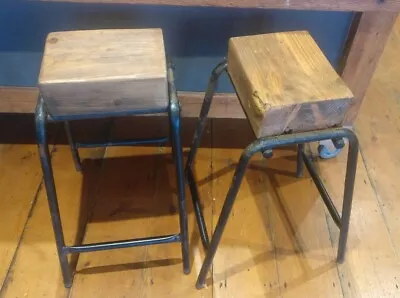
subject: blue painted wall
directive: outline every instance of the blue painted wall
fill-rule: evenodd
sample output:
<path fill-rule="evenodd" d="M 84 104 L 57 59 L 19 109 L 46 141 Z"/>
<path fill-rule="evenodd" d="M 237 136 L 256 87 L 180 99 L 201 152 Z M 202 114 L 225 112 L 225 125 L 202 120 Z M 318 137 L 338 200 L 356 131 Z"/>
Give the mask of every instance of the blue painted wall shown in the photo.
<path fill-rule="evenodd" d="M 202 8 L 163 7 L 136 5 L 79 4 L 3 0 L 0 9 L 0 85 L 21 86 L 32 86 L 36 85 L 44 41 L 48 32 L 78 29 L 113 28 L 134 28 L 159 27 L 163 29 L 167 53 L 176 65 L 176 81 L 179 90 L 194 91 L 204 91 L 209 74 L 216 63 L 220 61 L 226 52 L 228 39 L 233 36 L 302 29 L 310 31 L 333 65 L 337 66 L 352 17 L 352 13 L 338 12 L 291 11 L 246 9 Z M 226 79 L 219 85 L 219 91 L 226 92 L 233 91 Z"/>

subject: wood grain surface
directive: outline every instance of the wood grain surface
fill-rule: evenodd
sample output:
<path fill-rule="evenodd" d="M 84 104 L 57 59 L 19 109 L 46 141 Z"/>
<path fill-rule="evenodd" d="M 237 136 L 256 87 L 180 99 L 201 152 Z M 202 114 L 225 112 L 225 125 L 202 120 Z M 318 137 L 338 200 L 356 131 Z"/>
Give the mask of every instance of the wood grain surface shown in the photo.
<path fill-rule="evenodd" d="M 159 108 L 166 107 L 168 103 L 166 60 L 162 33 L 161 29 L 120 29 L 116 30 L 96 30 L 55 32 L 48 34 L 39 79 L 39 88 L 49 112 L 54 115 L 123 111 L 137 109 Z"/>
<path fill-rule="evenodd" d="M 349 236 L 347 258 L 344 264 L 337 266 L 334 260 L 338 236 L 338 230 L 323 205 L 311 180 L 307 175 L 301 179 L 294 178 L 295 150 L 291 148 L 277 150 L 272 159 L 264 160 L 257 156 L 251 162 L 214 262 L 214 272 L 210 273 L 207 288 L 199 291 L 194 288 L 195 278 L 204 257 L 190 204 L 188 208 L 190 218 L 191 252 L 194 257 L 191 276 L 181 274 L 181 263 L 163 263 L 166 258 L 180 259 L 180 245 L 151 247 L 145 254 L 138 248 L 82 255 L 74 286 L 70 292 L 63 288 L 45 197 L 41 189 L 36 202 L 34 189 L 38 189 L 40 182 L 36 177 L 38 164 L 33 157 L 27 158 L 33 149 L 30 145 L 1 146 L 0 154 L 2 167 L 0 206 L 2 210 L 0 243 L 3 272 L 8 275 L 0 291 L 0 297 L 137 297 L 241 297 L 249 292 L 255 297 L 396 297 L 400 296 L 399 239 L 400 188 L 396 178 L 400 175 L 399 156 L 400 125 L 399 120 L 399 65 L 396 59 L 400 50 L 400 21 L 396 22 L 395 30 L 391 35 L 355 126 L 361 145 Z M 92 208 L 95 221 L 90 222 L 86 240 L 98 240 L 138 233 L 151 233 L 176 227 L 177 215 L 161 214 L 156 209 L 138 208 L 146 206 L 146 202 L 135 200 L 134 194 L 153 202 L 158 198 L 164 207 L 169 205 L 173 192 L 172 161 L 162 156 L 170 149 L 158 148 L 111 148 L 105 171 L 100 170 L 101 163 L 90 161 L 92 171 L 82 174 L 75 172 L 68 146 L 58 146 L 53 160 L 63 220 L 67 231 L 67 241 L 73 241 L 78 217 L 84 200 L 101 181 L 105 183 L 97 194 L 99 206 Z M 213 229 L 232 177 L 233 168 L 242 149 L 254 138 L 251 129 L 245 120 L 211 119 L 204 139 L 213 139 L 200 150 L 195 168 L 209 230 Z M 328 161 L 315 159 L 316 167 L 339 209 L 342 202 L 344 174 L 346 155 L 344 150 L 337 158 Z M 186 118 L 182 127 L 190 142 L 194 126 L 187 125 Z M 101 158 L 100 151 L 86 150 L 81 152 L 85 157 Z M 142 117 L 144 133 L 152 136 L 151 126 L 146 118 Z M 131 124 L 125 123 L 115 128 L 134 135 Z M 145 165 L 153 169 L 144 168 L 142 177 L 133 169 Z M 17 238 L 23 222 L 27 223 L 22 230 L 22 238 Z M 119 181 L 112 175 L 120 171 L 122 179 Z M 32 212 L 27 212 L 31 199 L 33 203 Z M 114 195 L 108 201 L 104 192 Z M 86 192 L 81 192 L 80 185 L 86 185 Z M 24 186 L 14 181 L 26 181 Z M 117 229 L 108 229 L 108 223 Z M 15 122 L 7 122 L 14 128 Z M 155 194 L 150 199 L 146 194 Z M 141 224 L 132 226 L 133 221 Z M 11 256 L 13 261 L 8 265 Z"/>
<path fill-rule="evenodd" d="M 3 227 L 0 231 L 0 283 L 2 286 L 7 274 L 17 248 L 26 223 L 27 217 L 34 203 L 41 179 L 41 169 L 37 154 L 36 145 L 22 145 L 0 144 L 0 187 L 3 191 L 0 200 L 0 216 L 3 223 Z M 24 181 L 17 188 L 15 182 L 22 180 Z M 17 131 L 14 133 L 23 133 L 23 131 Z"/>
<path fill-rule="evenodd" d="M 33 113 L 35 109 L 38 97 L 38 89 L 33 87 L 0 87 L 0 113 Z"/>
<path fill-rule="evenodd" d="M 2 293 L 4 297 L 67 297 L 69 290 L 64 288 L 58 260 L 45 189 L 41 186 L 35 208 L 27 222 L 23 236 L 20 241 L 18 253 L 8 273 Z M 89 211 L 92 205 L 98 178 L 101 164 L 91 163 L 85 176 L 75 170 L 69 146 L 60 146 L 53 155 L 54 174 L 58 195 L 60 210 L 66 243 L 70 245 L 79 242 L 82 236 Z M 85 165 L 89 164 L 87 158 L 101 158 L 104 153 L 104 149 L 81 150 L 82 157 L 86 159 Z M 71 259 L 76 261 L 76 257 Z"/>
<path fill-rule="evenodd" d="M 309 33 L 304 31 L 288 32 L 230 38 L 228 56 L 228 71 L 249 120 L 257 137 L 280 134 L 286 131 L 303 131 L 326 128 L 341 124 L 353 95 L 333 68 Z"/>
<path fill-rule="evenodd" d="M 344 69 L 342 74 L 342 78 L 353 92 L 355 99 L 351 104 L 350 108 L 346 114 L 344 124 L 349 126 L 353 125 L 356 119 L 365 95 L 378 63 L 397 16 L 397 13 L 387 12 L 368 12 L 362 14 L 358 22 L 355 36 L 350 45 L 350 50 L 346 60 Z"/>

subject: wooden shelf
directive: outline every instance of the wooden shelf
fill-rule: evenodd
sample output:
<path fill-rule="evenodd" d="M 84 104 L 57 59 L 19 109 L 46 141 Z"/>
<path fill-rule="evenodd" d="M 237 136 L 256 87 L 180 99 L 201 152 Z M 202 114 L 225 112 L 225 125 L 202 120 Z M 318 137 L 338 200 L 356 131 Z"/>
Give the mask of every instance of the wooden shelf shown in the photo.
<path fill-rule="evenodd" d="M 31 87 L 0 87 L 0 113 L 33 113 L 35 109 L 36 104 L 38 95 L 38 89 Z"/>
<path fill-rule="evenodd" d="M 249 8 L 280 9 L 309 10 L 322 10 L 345 11 L 357 11 L 361 12 L 368 11 L 400 11 L 400 1 L 396 0 L 388 0 L 384 1 L 376 0 L 362 0 L 358 1 L 352 0 L 277 0 L 42 0 L 40 1 L 55 2 L 67 2 L 90 3 L 126 4 L 137 4 L 160 5 L 183 6 L 216 7 Z"/>
<path fill-rule="evenodd" d="M 0 87 L 0 113 L 24 113 L 29 114 L 34 112 L 36 106 L 38 94 L 38 89 L 31 87 Z M 209 116 L 215 118 L 227 118 L 229 114 L 229 118 L 245 118 L 245 116 L 241 106 L 235 94 L 225 93 L 220 93 L 215 96 Z M 198 117 L 204 97 L 204 93 L 200 92 L 177 92 L 182 105 L 182 117 Z"/>

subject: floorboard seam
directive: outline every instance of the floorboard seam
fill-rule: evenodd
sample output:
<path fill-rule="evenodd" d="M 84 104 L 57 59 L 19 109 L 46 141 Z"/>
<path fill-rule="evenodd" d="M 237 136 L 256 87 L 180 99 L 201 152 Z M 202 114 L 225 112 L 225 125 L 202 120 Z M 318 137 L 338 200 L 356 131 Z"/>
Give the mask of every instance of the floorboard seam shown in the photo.
<path fill-rule="evenodd" d="M 0 297 L 4 296 L 7 289 L 10 278 L 11 271 L 16 261 L 20 246 L 24 238 L 24 236 L 28 223 L 33 215 L 34 209 L 36 205 L 39 194 L 43 187 L 43 174 L 41 179 L 33 197 L 32 203 L 25 222 L 24 225 L 22 232 L 19 239 L 10 264 L 0 289 Z M 50 156 L 52 157 L 54 152 L 56 152 L 56 148 L 55 144 L 52 144 L 52 148 L 50 152 Z"/>
<path fill-rule="evenodd" d="M 382 208 L 382 202 L 381 202 L 379 193 L 375 184 L 372 177 L 371 178 L 370 172 L 365 156 L 361 147 L 360 145 L 360 153 L 364 167 L 365 167 L 368 179 L 371 185 L 377 201 L 379 207 L 379 211 L 382 217 L 387 231 L 389 235 L 390 242 L 394 251 L 397 260 L 399 257 L 398 252 L 396 246 L 395 246 L 393 241 L 391 232 L 384 212 Z"/>
<path fill-rule="evenodd" d="M 4 293 L 4 291 L 6 291 L 10 277 L 10 274 L 13 267 L 16 261 L 17 255 L 25 233 L 28 223 L 32 216 L 34 207 L 36 206 L 37 199 L 42 188 L 43 184 L 43 179 L 42 179 L 39 184 L 34 196 L 33 199 L 28 215 L 24 224 L 24 228 L 23 229 L 16 248 L 12 259 L 9 267 L 5 276 L 5 278 L 0 290 L 0 297 L 3 297 Z"/>

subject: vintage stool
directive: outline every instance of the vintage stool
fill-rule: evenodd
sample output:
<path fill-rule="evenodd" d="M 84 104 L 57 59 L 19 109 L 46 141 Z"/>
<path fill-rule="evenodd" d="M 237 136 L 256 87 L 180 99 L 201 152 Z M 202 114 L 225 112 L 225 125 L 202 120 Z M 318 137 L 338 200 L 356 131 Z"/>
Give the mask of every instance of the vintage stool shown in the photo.
<path fill-rule="evenodd" d="M 230 38 L 227 61 L 220 63 L 213 71 L 205 96 L 185 171 L 188 179 L 197 220 L 203 244 L 208 250 L 196 284 L 198 289 L 204 286 L 206 275 L 211 265 L 250 158 L 259 151 L 266 157 L 271 157 L 273 148 L 286 145 L 298 145 L 297 168 L 297 176 L 301 176 L 304 162 L 329 212 L 340 229 L 340 235 L 337 261 L 341 263 L 344 259 L 351 209 L 358 154 L 358 142 L 354 133 L 350 130 L 340 127 L 353 95 L 334 70 L 313 39 L 307 32 L 301 31 Z M 218 78 L 226 70 L 230 78 L 257 139 L 245 149 L 239 161 L 210 244 L 202 212 L 192 167 L 205 125 Z M 349 140 L 349 147 L 342 213 L 340 216 L 321 180 L 314 169 L 311 161 L 304 152 L 304 143 L 331 139 L 337 148 L 342 148 L 344 144 L 343 137 Z"/>
<path fill-rule="evenodd" d="M 57 248 L 65 286 L 72 286 L 73 272 L 68 263 L 67 254 L 77 253 L 176 242 L 181 242 L 184 274 L 190 273 L 187 218 L 184 187 L 183 161 L 180 134 L 180 108 L 175 88 L 172 67 L 166 63 L 162 33 L 161 29 L 141 29 L 139 30 L 103 30 L 59 32 L 49 34 L 46 43 L 39 80 L 40 95 L 35 118 L 40 157 Z M 152 114 L 168 112 L 173 153 L 176 165 L 179 208 L 180 233 L 176 234 L 138 239 L 67 246 L 64 239 L 46 134 L 46 122 L 64 121 L 77 170 L 81 168 L 78 147 L 97 147 L 131 145 L 166 142 L 168 138 L 129 140 L 100 144 L 76 144 L 67 122 L 72 120 L 132 115 Z"/>

